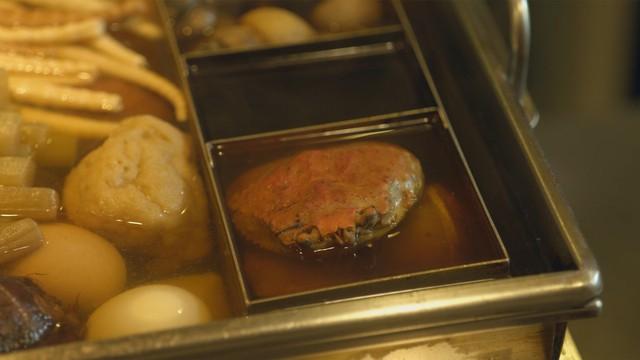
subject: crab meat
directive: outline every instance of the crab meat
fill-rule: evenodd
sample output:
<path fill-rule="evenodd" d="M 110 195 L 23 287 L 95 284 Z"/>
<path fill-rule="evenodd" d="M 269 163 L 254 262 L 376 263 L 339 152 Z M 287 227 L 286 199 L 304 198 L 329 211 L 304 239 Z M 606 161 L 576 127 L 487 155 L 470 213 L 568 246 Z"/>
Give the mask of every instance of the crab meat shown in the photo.
<path fill-rule="evenodd" d="M 406 150 L 394 145 L 378 142 L 360 142 L 351 144 L 301 152 L 293 156 L 268 163 L 253 169 L 240 176 L 229 188 L 228 203 L 236 227 L 246 240 L 265 249 L 276 252 L 306 254 L 309 250 L 316 253 L 334 249 L 351 249 L 381 237 L 396 227 L 410 208 L 416 203 L 423 186 L 423 175 L 420 163 L 416 157 Z"/>
<path fill-rule="evenodd" d="M 6 42 L 31 43 L 67 43 L 93 39 L 105 33 L 105 22 L 101 19 L 89 19 L 57 26 L 25 27 L 24 26 L 10 27 L 0 27 L 0 42 Z"/>

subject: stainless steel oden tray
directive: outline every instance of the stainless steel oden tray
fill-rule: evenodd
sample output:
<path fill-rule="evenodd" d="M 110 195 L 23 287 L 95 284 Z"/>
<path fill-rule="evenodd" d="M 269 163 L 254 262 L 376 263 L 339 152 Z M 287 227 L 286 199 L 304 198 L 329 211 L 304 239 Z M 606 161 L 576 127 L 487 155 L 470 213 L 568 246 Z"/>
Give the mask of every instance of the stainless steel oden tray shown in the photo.
<path fill-rule="evenodd" d="M 214 358 L 238 359 L 255 358 L 284 358 L 335 350 L 487 327 L 545 322 L 554 323 L 596 314 L 600 311 L 601 286 L 598 268 L 577 227 L 569 209 L 558 192 L 531 134 L 525 112 L 505 74 L 506 52 L 492 22 L 486 18 L 487 10 L 482 2 L 462 0 L 454 1 L 392 1 L 402 27 L 402 41 L 415 57 L 421 71 L 417 76 L 430 86 L 423 91 L 431 96 L 435 104 L 422 104 L 419 108 L 435 105 L 444 125 L 452 131 L 508 254 L 510 262 L 510 277 L 477 282 L 395 292 L 340 301 L 278 310 L 234 318 L 201 326 L 98 342 L 77 343 L 18 353 L 14 357 L 81 358 Z M 212 180 L 214 159 L 203 139 L 220 141 L 225 137 L 204 131 L 199 134 L 204 168 Z M 216 212 L 218 237 L 224 239 L 223 214 Z M 320 122 L 338 121 L 360 116 L 326 118 Z M 193 120 L 192 127 L 200 130 L 200 124 Z M 187 69 L 185 60 L 178 63 Z"/>

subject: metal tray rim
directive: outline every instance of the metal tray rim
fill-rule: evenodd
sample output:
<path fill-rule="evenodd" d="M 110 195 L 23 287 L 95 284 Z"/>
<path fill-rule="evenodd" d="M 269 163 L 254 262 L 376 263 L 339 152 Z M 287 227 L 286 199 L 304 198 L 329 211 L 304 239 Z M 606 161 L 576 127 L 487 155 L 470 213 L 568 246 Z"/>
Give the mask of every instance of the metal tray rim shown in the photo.
<path fill-rule="evenodd" d="M 441 329 L 462 324 L 475 324 L 479 326 L 486 321 L 499 319 L 532 318 L 538 319 L 545 314 L 560 314 L 585 311 L 592 315 L 600 311 L 601 303 L 589 300 L 588 284 L 594 281 L 582 271 L 573 270 L 561 272 L 458 285 L 342 302 L 302 308 L 287 309 L 211 323 L 202 326 L 151 333 L 110 340 L 81 342 L 55 346 L 40 350 L 32 350 L 10 354 L 12 358 L 19 359 L 41 358 L 45 351 L 51 358 L 62 359 L 147 356 L 171 358 L 184 351 L 195 352 L 227 351 L 230 355 L 251 352 L 245 347 L 250 344 L 256 352 L 260 346 L 268 343 L 286 348 L 292 344 L 313 338 L 321 337 L 327 342 L 336 342 L 383 333 L 394 333 L 420 329 Z M 451 297 L 451 291 L 456 293 L 457 297 Z"/>
<path fill-rule="evenodd" d="M 533 134 L 532 130 L 518 101 L 515 97 L 508 80 L 494 69 L 504 68 L 496 57 L 489 55 L 487 49 L 494 48 L 500 44 L 488 43 L 478 34 L 477 29 L 486 28 L 475 15 L 480 11 L 478 3 L 472 0 L 463 0 L 452 2 L 458 13 L 465 20 L 461 22 L 470 29 L 468 31 L 485 67 L 490 74 L 493 81 L 491 85 L 500 97 L 502 105 L 511 117 L 510 125 L 522 150 L 525 155 L 529 165 L 536 177 L 538 187 L 542 190 L 547 206 L 551 211 L 557 226 L 562 232 L 564 236 L 564 241 L 572 255 L 580 273 L 581 271 L 586 279 L 590 279 L 586 284 L 593 298 L 597 296 L 602 292 L 602 284 L 597 263 L 582 234 L 577 226 L 577 222 L 568 204 L 559 189 L 548 164 Z"/>
<path fill-rule="evenodd" d="M 239 143 L 249 140 L 270 140 L 279 147 L 286 146 L 285 143 L 316 139 L 325 139 L 335 136 L 365 134 L 408 129 L 429 129 L 434 126 L 441 126 L 455 146 L 457 154 L 474 190 L 474 194 L 487 221 L 496 242 L 500 254 L 498 258 L 455 265 L 449 267 L 425 270 L 388 276 L 278 296 L 256 299 L 249 296 L 246 279 L 238 255 L 232 222 L 224 204 L 222 188 L 215 173 L 212 182 L 216 185 L 214 190 L 225 228 L 225 246 L 233 256 L 234 274 L 234 283 L 239 283 L 243 287 L 240 291 L 245 312 L 253 313 L 253 309 L 263 308 L 270 309 L 277 303 L 290 301 L 296 307 L 303 307 L 322 302 L 323 295 L 342 291 L 346 292 L 370 285 L 381 285 L 391 281 L 390 286 L 398 281 L 420 278 L 426 279 L 436 275 L 448 273 L 456 276 L 472 268 L 477 269 L 479 275 L 486 271 L 485 277 L 463 281 L 494 280 L 494 272 L 501 268 L 508 272 L 510 258 L 500 235 L 496 229 L 491 215 L 484 203 L 482 195 L 478 190 L 473 176 L 450 128 L 445 128 L 441 119 L 442 113 L 437 109 L 426 108 L 397 113 L 379 115 L 350 120 L 303 127 L 271 132 L 276 135 L 258 134 L 239 137 Z M 213 140 L 206 144 L 210 151 L 216 151 L 217 146 L 235 143 L 233 139 Z M 342 301 L 380 295 L 367 293 L 341 299 L 324 300 L 324 303 Z M 296 304 L 298 298 L 317 298 L 310 303 Z M 408 291 L 408 289 L 382 291 L 382 294 Z M 453 282 L 424 287 L 446 286 L 459 282 Z M 216 160 L 212 159 L 212 166 L 216 169 Z M 386 120 L 396 120 L 387 124 Z"/>
<path fill-rule="evenodd" d="M 283 44 L 254 46 L 256 47 L 237 49 L 203 50 L 180 53 L 180 56 L 187 61 L 208 57 L 213 57 L 262 51 L 276 49 L 282 49 L 292 47 L 326 43 L 342 40 L 357 38 L 364 38 L 379 35 L 402 32 L 402 27 L 398 24 L 392 24 L 375 27 L 371 29 L 366 29 L 342 33 L 330 34 L 324 34 L 320 35 L 314 39 L 300 42 L 287 43 Z"/>

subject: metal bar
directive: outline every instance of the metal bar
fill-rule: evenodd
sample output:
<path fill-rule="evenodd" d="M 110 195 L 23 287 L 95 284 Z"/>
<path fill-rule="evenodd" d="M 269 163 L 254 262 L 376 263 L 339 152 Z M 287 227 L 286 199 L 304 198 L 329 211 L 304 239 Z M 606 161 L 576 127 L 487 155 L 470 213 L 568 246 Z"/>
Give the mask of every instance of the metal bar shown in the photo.
<path fill-rule="evenodd" d="M 528 69 L 530 49 L 531 31 L 528 0 L 508 0 L 510 16 L 510 48 L 511 52 L 508 73 L 508 77 L 514 87 L 517 98 L 520 102 L 524 98 L 526 91 Z"/>
<path fill-rule="evenodd" d="M 75 343 L 47 348 L 47 356 L 58 359 L 85 358 L 175 358 L 179 356 L 212 355 L 255 354 L 265 347 L 287 347 L 313 346 L 313 342 L 338 344 L 345 341 L 371 338 L 428 329 L 443 331 L 461 326 L 477 328 L 489 322 L 503 321 L 508 324 L 522 323 L 515 319 L 557 320 L 561 314 L 590 309 L 590 314 L 598 313 L 602 303 L 588 301 L 588 281 L 579 270 L 564 272 L 423 290 L 304 308 L 290 309 L 231 319 L 202 326 L 141 335 L 98 342 Z M 15 353 L 15 359 L 35 358 L 43 353 L 37 350 Z"/>

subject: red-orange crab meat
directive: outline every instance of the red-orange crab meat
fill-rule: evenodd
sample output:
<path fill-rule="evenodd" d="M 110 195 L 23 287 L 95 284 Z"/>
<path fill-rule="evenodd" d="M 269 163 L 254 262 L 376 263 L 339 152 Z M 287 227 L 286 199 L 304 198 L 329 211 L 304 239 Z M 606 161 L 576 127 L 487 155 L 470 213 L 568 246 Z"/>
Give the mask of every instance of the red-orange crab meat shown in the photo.
<path fill-rule="evenodd" d="M 228 204 L 236 227 L 246 240 L 267 250 L 282 253 L 319 252 L 332 249 L 344 249 L 353 248 L 381 237 L 393 229 L 416 202 L 423 186 L 423 173 L 418 159 L 408 151 L 398 146 L 380 142 L 359 142 L 343 145 L 304 151 L 287 158 L 276 160 L 250 170 L 238 178 L 229 188 Z"/>

